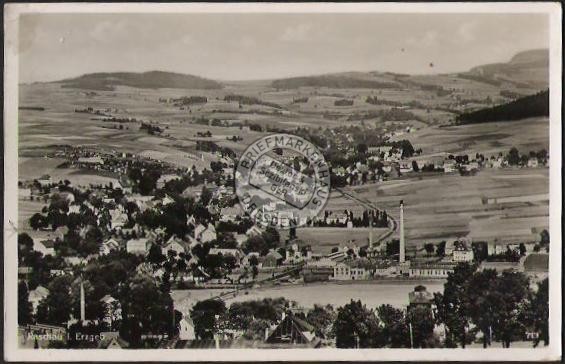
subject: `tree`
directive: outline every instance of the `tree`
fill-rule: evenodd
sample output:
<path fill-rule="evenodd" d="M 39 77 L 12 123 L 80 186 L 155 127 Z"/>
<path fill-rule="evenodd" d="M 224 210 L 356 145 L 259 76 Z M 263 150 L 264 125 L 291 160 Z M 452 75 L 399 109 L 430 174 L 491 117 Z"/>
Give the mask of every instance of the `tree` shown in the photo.
<path fill-rule="evenodd" d="M 540 341 L 543 341 L 546 347 L 549 343 L 549 303 L 548 278 L 546 278 L 538 284 L 537 290 L 530 299 L 528 320 L 533 329 L 540 335 L 534 340 L 534 347 L 538 346 Z"/>
<path fill-rule="evenodd" d="M 173 301 L 169 293 L 161 290 L 152 277 L 140 274 L 125 280 L 125 284 L 120 285 L 121 289 L 119 293 L 123 318 L 120 330 L 120 335 L 134 347 L 140 347 L 142 342 L 141 335 L 149 333 L 156 334 L 166 334 L 172 337 L 178 330 L 178 326 L 179 320 L 174 310 Z"/>
<path fill-rule="evenodd" d="M 446 347 L 456 347 L 459 343 L 464 349 L 466 344 L 471 341 L 468 332 L 470 323 L 468 297 L 468 283 L 476 270 L 476 267 L 467 263 L 460 263 L 455 267 L 453 272 L 449 274 L 445 284 L 443 293 L 437 293 L 433 296 L 436 308 L 436 317 L 437 321 L 445 325 L 446 337 Z"/>
<path fill-rule="evenodd" d="M 512 147 L 509 152 L 507 156 L 508 164 L 511 165 L 518 165 L 520 162 L 520 156 L 519 152 L 516 147 Z"/>
<path fill-rule="evenodd" d="M 49 225 L 48 224 L 46 217 L 39 213 L 35 213 L 30 217 L 29 222 L 29 223 L 32 228 L 32 229 L 37 230 L 41 228 L 45 228 Z"/>
<path fill-rule="evenodd" d="M 529 282 L 527 277 L 522 272 L 503 272 L 494 282 L 492 289 L 493 306 L 494 310 L 494 321 L 492 326 L 495 337 L 502 342 L 502 346 L 509 349 L 511 342 L 522 336 L 525 330 L 524 321 L 524 317 L 528 293 Z"/>
<path fill-rule="evenodd" d="M 220 318 L 226 314 L 226 307 L 224 302 L 220 300 L 216 300 L 208 299 L 209 300 L 200 301 L 195 304 L 191 310 L 191 317 L 193 321 L 195 329 L 195 335 L 200 339 L 212 339 L 214 334 L 216 333 L 216 326 Z"/>
<path fill-rule="evenodd" d="M 527 250 L 526 249 L 525 245 L 522 241 L 519 245 L 519 248 L 520 256 L 524 256 L 525 255 Z"/>
<path fill-rule="evenodd" d="M 407 321 L 403 310 L 395 308 L 387 303 L 386 305 L 382 305 L 377 308 L 377 314 L 383 326 L 383 336 L 387 342 L 387 347 L 396 348 L 405 348 L 410 347 L 410 335 Z"/>
<path fill-rule="evenodd" d="M 410 307 L 407 313 L 407 321 L 412 328 L 413 346 L 415 348 L 426 348 L 435 346 L 433 333 L 434 323 L 432 311 L 429 306 L 417 305 L 419 306 Z"/>
<path fill-rule="evenodd" d="M 426 243 L 424 246 L 425 249 L 427 254 L 430 255 L 434 253 L 435 249 L 435 247 L 433 243 Z"/>
<path fill-rule="evenodd" d="M 444 257 L 445 256 L 445 252 L 446 242 L 444 241 L 442 241 L 437 245 L 436 250 L 436 255 L 440 257 Z"/>
<path fill-rule="evenodd" d="M 200 203 L 204 205 L 204 206 L 208 205 L 210 201 L 212 198 L 212 192 L 205 186 L 203 186 L 202 189 L 200 197 Z"/>
<path fill-rule="evenodd" d="M 494 296 L 492 289 L 497 279 L 497 270 L 487 269 L 486 270 L 475 272 L 469 281 L 467 290 L 468 294 L 468 312 L 472 322 L 482 332 L 483 338 L 483 347 L 485 348 L 491 344 L 491 340 L 492 326 L 495 320 Z"/>
<path fill-rule="evenodd" d="M 333 308 L 333 306 L 329 305 L 323 306 L 315 304 L 313 308 L 307 313 L 306 320 L 315 327 L 317 336 L 326 338 L 331 337 L 332 333 L 331 326 L 337 316 Z"/>
<path fill-rule="evenodd" d="M 414 172 L 419 172 L 419 170 L 420 170 L 417 162 L 416 161 L 412 161 L 412 168 Z"/>
<path fill-rule="evenodd" d="M 23 325 L 28 324 L 32 322 L 32 306 L 29 300 L 29 294 L 26 282 L 20 281 L 18 285 L 18 324 Z"/>
<path fill-rule="evenodd" d="M 543 246 L 549 245 L 550 240 L 549 233 L 545 228 L 540 234 L 540 245 Z"/>
<path fill-rule="evenodd" d="M 156 266 L 160 265 L 166 258 L 165 257 L 162 253 L 162 251 L 161 247 L 155 244 L 152 244 L 149 251 L 147 258 L 148 262 Z"/>
<path fill-rule="evenodd" d="M 19 234 L 18 235 L 18 257 L 21 262 L 21 258 L 32 251 L 34 243 L 32 238 L 26 233 L 21 233 Z"/>
<path fill-rule="evenodd" d="M 39 304 L 37 316 L 37 321 L 40 323 L 46 323 L 56 325 L 64 325 L 69 321 L 72 304 L 72 298 L 70 292 L 71 276 L 63 276 L 54 278 L 48 287 L 49 293 L 47 297 Z"/>
<path fill-rule="evenodd" d="M 357 301 L 351 300 L 351 302 L 337 309 L 337 316 L 333 324 L 333 332 L 336 338 L 336 346 L 339 348 L 361 348 L 382 347 L 384 342 L 377 318 L 372 310 L 367 309 L 365 305 L 362 304 L 360 300 Z"/>

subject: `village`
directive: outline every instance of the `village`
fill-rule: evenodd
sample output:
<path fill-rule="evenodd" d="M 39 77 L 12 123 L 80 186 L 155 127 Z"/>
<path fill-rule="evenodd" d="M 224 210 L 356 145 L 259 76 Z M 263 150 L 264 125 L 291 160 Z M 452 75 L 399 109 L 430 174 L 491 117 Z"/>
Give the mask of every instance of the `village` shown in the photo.
<path fill-rule="evenodd" d="M 169 295 L 170 290 L 221 290 L 216 297 L 221 300 L 261 287 L 356 282 L 417 281 L 433 279 L 445 280 L 453 274 L 459 264 L 475 264 L 479 272 L 490 269 L 523 273 L 541 283 L 548 273 L 539 268 L 547 258 L 549 239 L 547 231 L 542 232 L 538 241 L 524 241 L 508 244 L 491 241 L 475 241 L 465 238 L 426 244 L 407 255 L 404 229 L 403 202 L 399 202 L 400 221 L 369 205 L 363 212 L 325 210 L 323 215 L 310 220 L 304 227 L 291 229 L 287 238 L 274 228 L 260 229 L 243 212 L 234 196 L 233 185 L 235 160 L 228 153 L 216 152 L 219 162 L 212 162 L 209 169 L 179 168 L 161 161 L 145 158 L 128 153 L 102 152 L 86 148 L 64 148 L 51 155 L 66 158 L 65 167 L 118 175 L 115 181 L 106 185 L 75 186 L 68 181 L 54 181 L 47 174 L 32 181 L 19 181 L 20 199 L 43 202 L 44 208 L 29 218 L 30 232 L 18 236 L 19 265 L 18 274 L 22 291 L 20 306 L 29 308 L 22 330 L 25 345 L 44 347 L 61 344 L 61 340 L 36 340 L 47 333 L 77 332 L 104 336 L 111 339 L 87 343 L 101 347 L 127 347 L 133 340 L 139 345 L 155 345 L 156 336 L 162 341 L 157 345 L 171 345 L 170 339 L 193 341 L 204 336 L 195 334 L 192 313 L 199 302 L 178 308 Z M 344 177 L 347 185 L 362 184 L 432 169 L 430 159 L 404 159 L 405 150 L 390 146 L 355 148 L 351 156 L 379 164 L 373 171 L 360 162 L 346 168 L 338 167 L 332 171 L 336 177 Z M 517 150 L 511 150 L 507 156 L 450 156 L 439 158 L 432 168 L 436 172 L 476 172 L 482 168 L 536 168 L 547 163 L 547 153 L 543 152 L 520 156 Z M 157 317 L 173 315 L 173 326 L 165 322 L 151 323 L 148 331 L 138 332 L 125 325 L 137 315 L 123 288 L 132 278 L 117 279 L 125 268 L 136 272 L 137 280 L 143 279 L 148 290 L 167 302 L 164 309 L 155 308 Z M 369 228 L 366 241 L 337 241 L 330 254 L 314 253 L 309 242 L 297 238 L 297 232 L 310 226 L 330 226 L 344 229 Z M 297 308 L 283 310 L 282 322 L 287 322 L 303 334 L 311 325 L 292 314 Z M 286 334 L 270 324 L 271 334 L 267 328 L 261 345 L 280 342 Z M 291 340 L 312 345 L 314 336 L 305 335 Z M 60 299 L 67 299 L 72 310 L 60 311 Z M 374 227 L 386 228 L 387 232 L 381 237 L 373 236 Z M 106 269 L 115 273 L 116 277 L 94 277 Z M 244 334 L 240 330 L 238 335 L 228 335 L 231 341 Z M 305 171 L 306 166 L 299 161 L 297 168 Z M 123 305 L 131 306 L 126 318 Z M 221 336 L 214 335 L 217 348 Z M 426 303 L 431 305 L 431 292 Z"/>

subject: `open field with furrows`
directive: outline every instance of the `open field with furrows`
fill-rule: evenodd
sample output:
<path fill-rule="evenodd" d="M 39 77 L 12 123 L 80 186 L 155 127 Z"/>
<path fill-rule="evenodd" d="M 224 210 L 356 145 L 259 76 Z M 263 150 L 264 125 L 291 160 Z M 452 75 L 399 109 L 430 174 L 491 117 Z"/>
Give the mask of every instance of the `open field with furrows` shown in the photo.
<path fill-rule="evenodd" d="M 442 175 L 421 179 L 413 177 L 384 182 L 374 185 L 357 186 L 352 188 L 359 196 L 374 201 L 377 206 L 386 209 L 388 213 L 398 219 L 399 213 L 398 205 L 400 200 L 404 200 L 405 208 L 405 229 L 408 246 L 468 236 L 475 240 L 518 242 L 539 240 L 539 232 L 549 225 L 548 199 L 539 198 L 549 193 L 549 177 L 547 168 L 484 170 L 474 176 Z M 519 201 L 504 202 L 507 200 L 495 201 L 488 199 L 513 197 L 520 196 Z"/>
<path fill-rule="evenodd" d="M 478 152 L 486 156 L 497 155 L 501 152 L 505 155 L 512 147 L 516 147 L 522 153 L 526 154 L 530 151 L 537 151 L 543 149 L 549 150 L 549 119 L 541 117 L 505 122 L 498 122 L 479 124 L 445 127 L 433 127 L 419 130 L 413 133 L 395 137 L 395 139 L 408 139 L 418 148 L 422 148 L 423 156 L 440 152 L 446 152 L 456 154 L 468 154 L 473 155 Z"/>

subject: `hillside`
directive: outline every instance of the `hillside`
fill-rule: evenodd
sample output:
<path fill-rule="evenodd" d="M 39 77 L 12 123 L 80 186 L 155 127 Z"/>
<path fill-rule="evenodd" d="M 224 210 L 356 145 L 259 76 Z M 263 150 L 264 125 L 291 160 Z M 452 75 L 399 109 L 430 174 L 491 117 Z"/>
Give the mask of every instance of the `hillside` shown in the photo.
<path fill-rule="evenodd" d="M 296 89 L 302 87 L 322 87 L 340 89 L 353 88 L 368 89 L 420 88 L 421 84 L 415 80 L 422 80 L 424 84 L 435 84 L 442 83 L 445 77 L 467 81 L 477 82 L 488 86 L 524 89 L 527 93 L 528 89 L 542 90 L 548 88 L 549 72 L 549 49 L 537 49 L 516 53 L 509 62 L 481 65 L 474 67 L 466 72 L 440 75 L 434 74 L 420 76 L 397 74 L 389 72 L 352 72 L 288 78 L 275 80 L 270 85 L 278 89 Z"/>
<path fill-rule="evenodd" d="M 527 96 L 508 103 L 467 113 L 463 113 L 457 116 L 457 122 L 460 124 L 467 124 L 482 123 L 498 121 L 508 121 L 521 119 L 538 116 L 549 116 L 549 91 L 547 90 L 533 95 Z"/>
<path fill-rule="evenodd" d="M 98 73 L 86 74 L 75 78 L 58 81 L 57 83 L 61 83 L 63 88 L 73 88 L 106 91 L 115 90 L 115 86 L 125 86 L 149 89 L 167 88 L 180 89 L 220 89 L 224 86 L 215 81 L 191 75 L 158 71 L 151 71 L 142 73 L 123 72 L 111 73 Z"/>
<path fill-rule="evenodd" d="M 302 87 L 322 87 L 340 89 L 350 88 L 371 89 L 385 89 L 398 88 L 399 84 L 392 82 L 374 79 L 370 79 L 369 75 L 365 78 L 339 74 L 332 74 L 330 75 L 310 76 L 302 77 L 298 77 L 276 80 L 272 82 L 272 87 L 279 89 L 294 89 Z"/>
<path fill-rule="evenodd" d="M 478 66 L 474 67 L 468 72 L 459 74 L 460 77 L 473 79 L 484 82 L 498 85 L 505 82 L 514 84 L 519 87 L 534 87 L 542 89 L 548 87 L 549 63 L 549 53 L 548 49 L 537 49 L 517 53 L 508 63 L 497 63 Z"/>

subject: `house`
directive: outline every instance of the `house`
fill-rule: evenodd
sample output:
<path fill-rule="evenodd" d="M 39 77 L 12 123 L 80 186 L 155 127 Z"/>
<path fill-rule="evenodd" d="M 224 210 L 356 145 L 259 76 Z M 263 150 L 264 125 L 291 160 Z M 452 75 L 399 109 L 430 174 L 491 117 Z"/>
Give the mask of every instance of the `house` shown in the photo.
<path fill-rule="evenodd" d="M 426 287 L 422 285 L 419 285 L 414 288 L 415 291 L 409 292 L 409 307 L 411 308 L 417 306 L 431 306 L 434 297 L 432 293 L 427 291 Z"/>
<path fill-rule="evenodd" d="M 164 206 L 171 204 L 175 202 L 170 196 L 166 195 L 165 196 L 161 201 L 161 204 Z"/>
<path fill-rule="evenodd" d="M 102 158 L 98 156 L 94 156 L 92 157 L 81 157 L 77 160 L 77 164 L 80 166 L 91 167 L 102 165 L 104 164 L 104 162 Z"/>
<path fill-rule="evenodd" d="M 50 176 L 48 175 L 44 175 L 37 179 L 37 181 L 40 185 L 42 187 L 48 186 L 52 184 L 52 180 Z"/>
<path fill-rule="evenodd" d="M 113 229 L 121 229 L 128 221 L 128 215 L 124 212 L 119 209 L 114 209 L 109 211 L 111 219 L 110 224 L 110 228 Z"/>
<path fill-rule="evenodd" d="M 185 248 L 181 241 L 178 239 L 173 235 L 170 238 L 165 244 L 162 248 L 162 253 L 164 256 L 168 256 L 169 251 L 174 252 L 177 256 L 181 254 L 181 253 L 185 253 Z"/>
<path fill-rule="evenodd" d="M 129 343 L 121 338 L 118 332 L 101 332 L 100 335 L 101 339 L 98 343 L 98 349 L 125 349 L 129 347 Z"/>
<path fill-rule="evenodd" d="M 259 260 L 262 265 L 263 268 L 272 268 L 277 266 L 281 264 L 283 260 L 283 256 L 275 250 L 271 250 L 268 254 L 260 258 Z"/>
<path fill-rule="evenodd" d="M 67 265 L 74 266 L 76 266 L 85 263 L 85 260 L 79 257 L 75 256 L 70 256 L 68 257 L 64 257 L 64 261 Z"/>
<path fill-rule="evenodd" d="M 506 252 L 507 248 L 506 244 L 503 244 L 495 242 L 488 242 L 487 249 L 487 253 L 489 256 L 502 254 Z"/>
<path fill-rule="evenodd" d="M 248 236 L 244 234 L 236 234 L 234 237 L 238 245 L 238 247 L 240 247 L 248 240 Z"/>
<path fill-rule="evenodd" d="M 456 172 L 457 170 L 457 164 L 455 160 L 451 159 L 446 159 L 443 164 L 443 168 L 445 173 L 449 173 Z"/>
<path fill-rule="evenodd" d="M 128 253 L 130 253 L 140 255 L 146 255 L 149 250 L 151 244 L 147 238 L 141 238 L 139 239 L 132 239 L 127 242 L 126 249 Z"/>
<path fill-rule="evenodd" d="M 474 255 L 473 250 L 466 247 L 460 248 L 462 247 L 458 247 L 453 250 L 453 261 L 456 262 L 472 262 L 474 258 Z"/>
<path fill-rule="evenodd" d="M 245 234 L 249 237 L 254 236 L 261 235 L 262 233 L 261 229 L 256 226 L 257 225 L 253 225 L 247 230 Z"/>
<path fill-rule="evenodd" d="M 133 183 L 127 176 L 123 175 L 121 175 L 118 180 L 114 186 L 115 189 L 121 189 L 125 194 L 129 195 L 132 193 Z"/>
<path fill-rule="evenodd" d="M 538 166 L 538 162 L 537 158 L 529 158 L 527 163 L 527 167 L 532 168 L 537 168 Z"/>
<path fill-rule="evenodd" d="M 239 260 L 242 256 L 243 255 L 239 249 L 231 249 L 215 248 L 211 248 L 209 252 L 210 255 L 218 255 L 220 254 L 224 256 L 232 256 Z"/>
<path fill-rule="evenodd" d="M 410 277 L 440 278 L 447 278 L 449 272 L 453 272 L 456 264 L 451 262 L 436 262 L 434 263 L 414 263 L 410 264 L 408 271 Z"/>
<path fill-rule="evenodd" d="M 120 243 L 114 239 L 110 238 L 105 241 L 101 244 L 99 254 L 102 255 L 106 255 L 110 253 L 111 251 L 118 250 L 120 247 Z"/>
<path fill-rule="evenodd" d="M 49 295 L 49 290 L 46 288 L 42 286 L 37 286 L 36 289 L 29 291 L 28 298 L 28 302 L 30 302 L 32 306 L 32 310 L 33 314 L 37 314 L 37 308 L 40 302 L 44 299 Z"/>
<path fill-rule="evenodd" d="M 194 324 L 192 320 L 189 315 L 185 315 L 182 319 L 179 324 L 179 340 L 195 340 L 196 338 L 194 326 Z"/>
<path fill-rule="evenodd" d="M 243 214 L 243 213 L 240 208 L 236 206 L 230 207 L 225 207 L 221 209 L 220 214 L 221 215 L 220 220 L 226 222 L 233 221 L 239 216 Z"/>
<path fill-rule="evenodd" d="M 335 280 L 363 280 L 369 278 L 369 272 L 363 267 L 357 265 L 342 263 L 337 263 L 333 269 L 334 273 L 332 279 Z"/>
<path fill-rule="evenodd" d="M 209 224 L 207 228 L 203 231 L 201 233 L 199 237 L 196 238 L 200 240 L 200 241 L 204 243 L 213 241 L 217 239 L 217 236 L 216 231 L 213 225 Z"/>
<path fill-rule="evenodd" d="M 163 175 L 158 179 L 156 183 L 156 187 L 159 189 L 162 189 L 165 185 L 167 182 L 180 179 L 181 178 L 179 175 L 173 174 L 166 174 L 164 175 Z"/>
<path fill-rule="evenodd" d="M 43 254 L 43 256 L 49 256 L 47 255 L 55 256 L 55 241 L 50 239 L 48 240 L 38 241 L 34 240 L 33 249 L 35 251 L 39 252 Z"/>
<path fill-rule="evenodd" d="M 400 171 L 401 173 L 405 173 L 412 172 L 413 171 L 413 167 L 411 163 L 407 162 L 402 162 L 398 165 L 400 165 Z"/>
<path fill-rule="evenodd" d="M 102 303 L 105 310 L 105 315 L 103 321 L 108 324 L 109 327 L 111 327 L 117 322 L 122 320 L 122 311 L 120 302 L 116 299 L 110 295 L 106 295 L 99 301 Z"/>
<path fill-rule="evenodd" d="M 315 329 L 313 326 L 289 312 L 288 314 L 283 313 L 283 317 L 272 333 L 267 335 L 266 342 L 272 344 L 280 344 L 303 345 L 309 347 L 316 348 L 321 346 L 321 339 L 316 336 Z"/>

